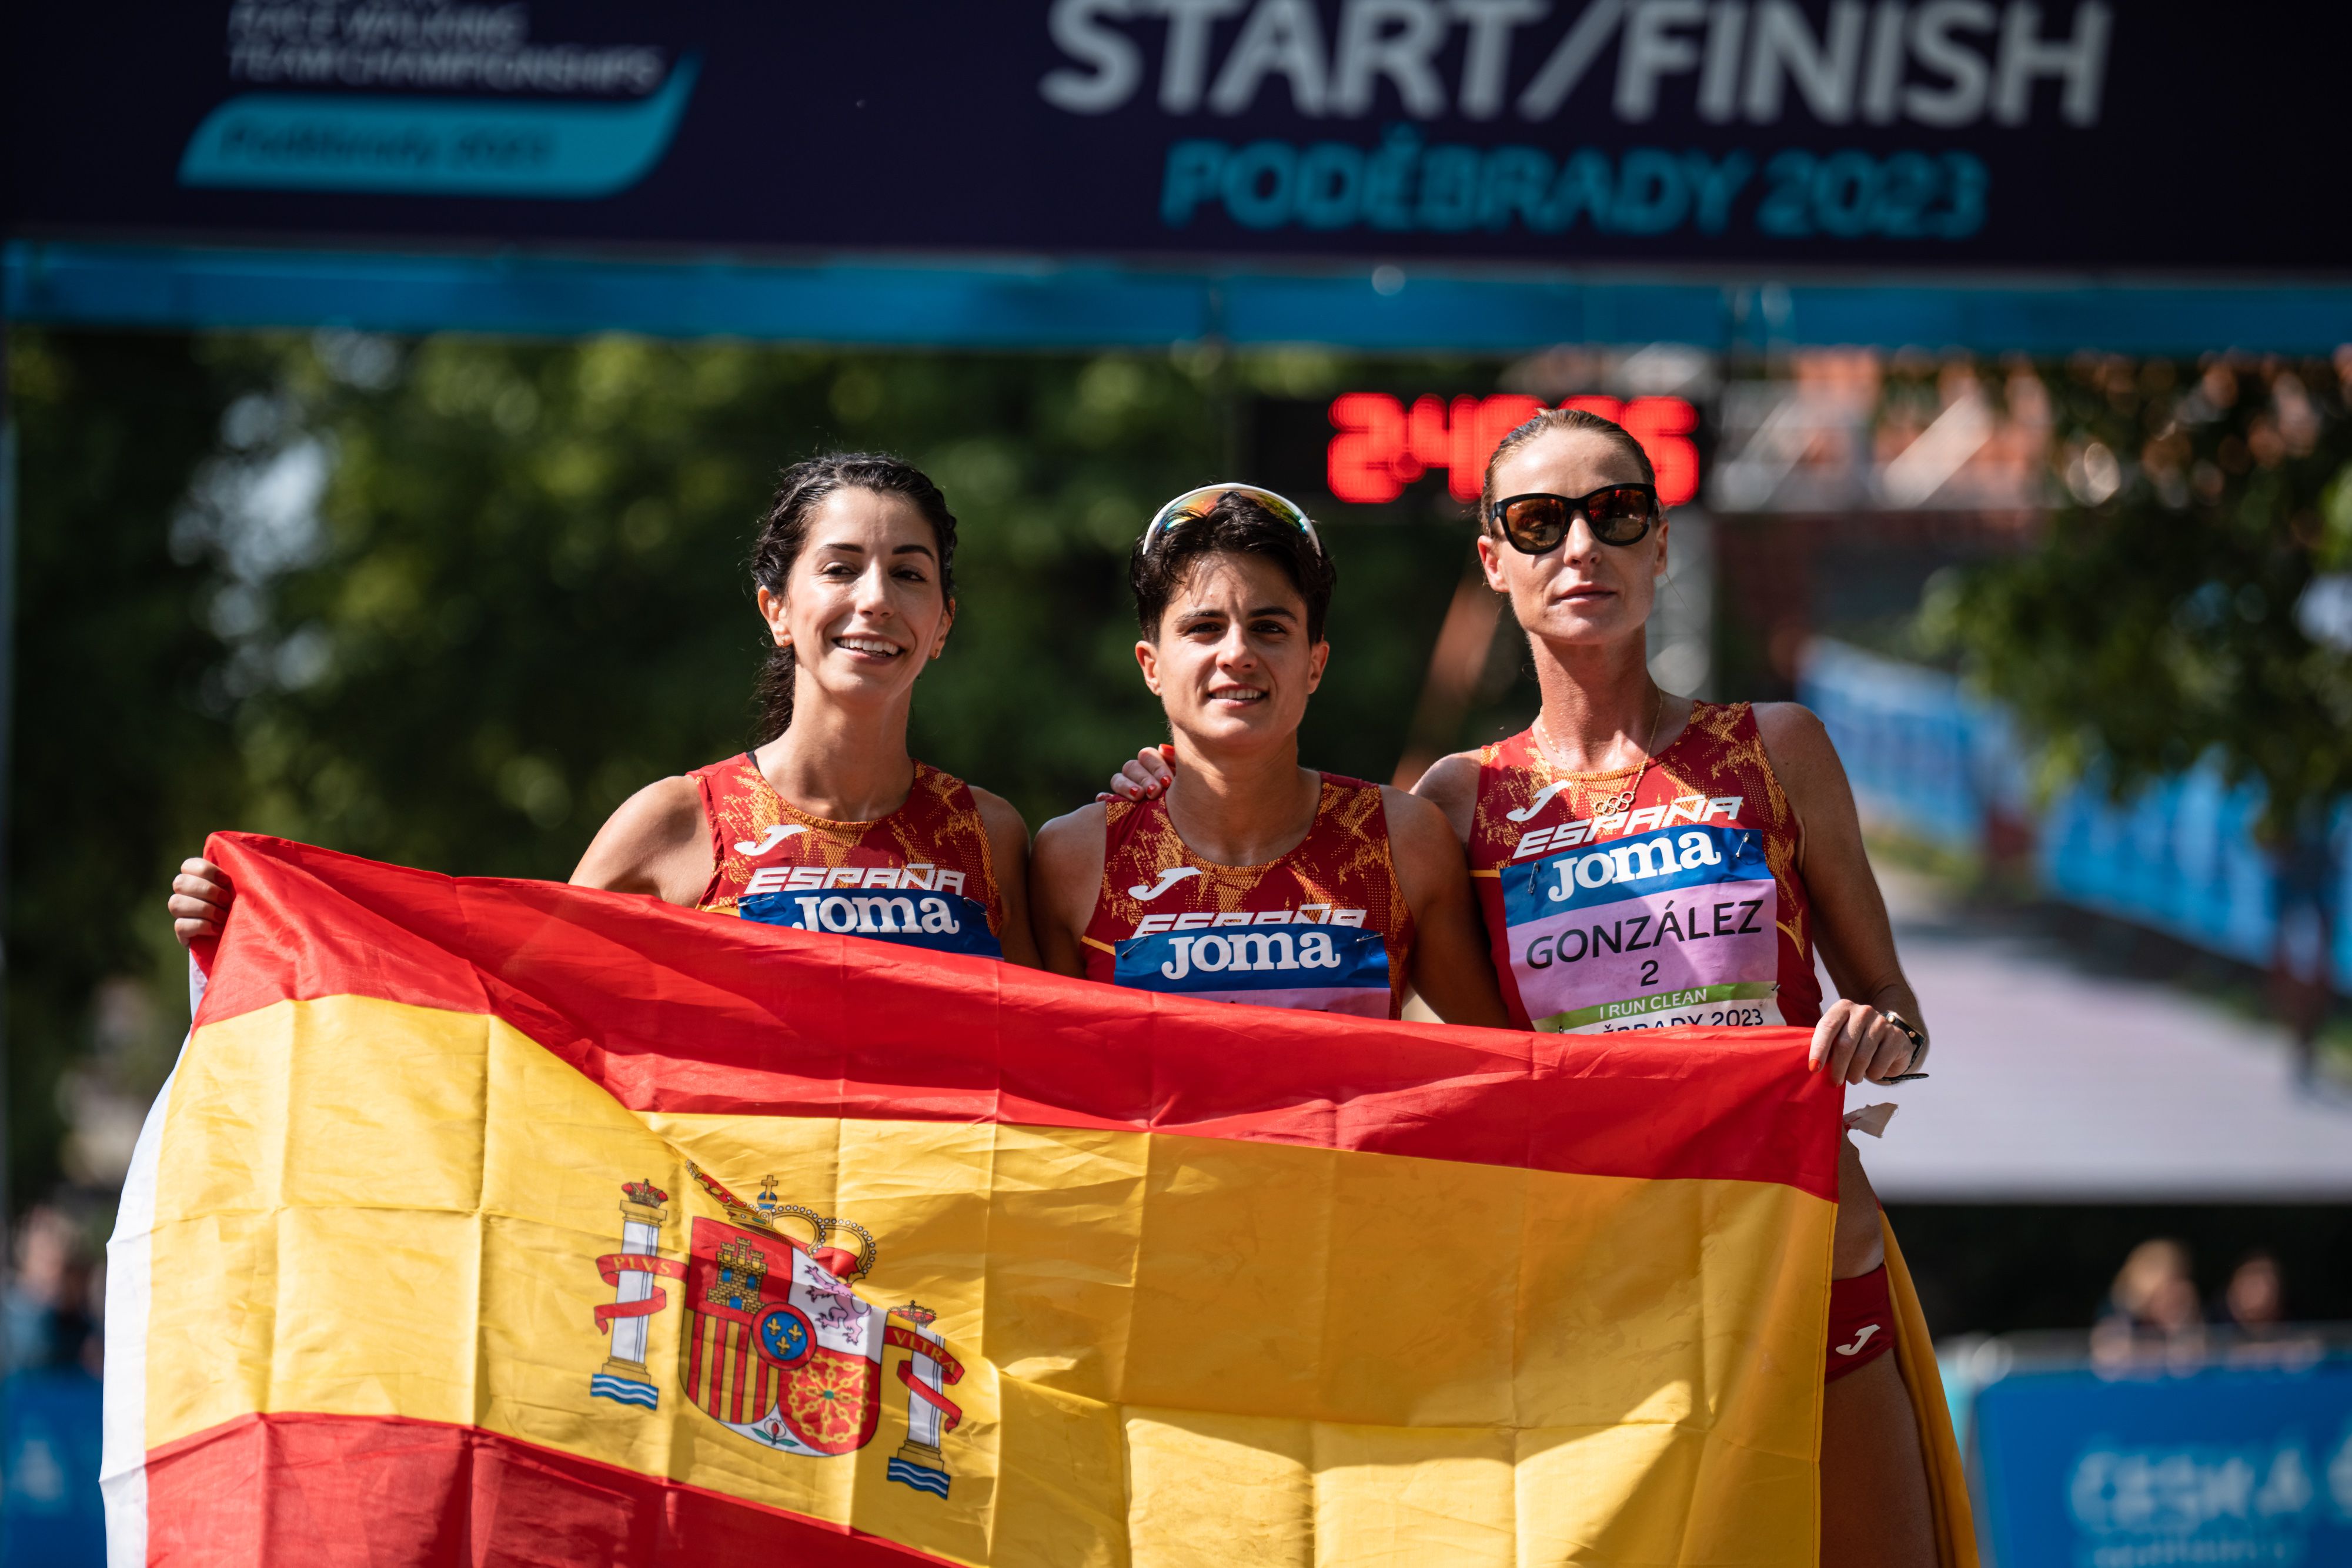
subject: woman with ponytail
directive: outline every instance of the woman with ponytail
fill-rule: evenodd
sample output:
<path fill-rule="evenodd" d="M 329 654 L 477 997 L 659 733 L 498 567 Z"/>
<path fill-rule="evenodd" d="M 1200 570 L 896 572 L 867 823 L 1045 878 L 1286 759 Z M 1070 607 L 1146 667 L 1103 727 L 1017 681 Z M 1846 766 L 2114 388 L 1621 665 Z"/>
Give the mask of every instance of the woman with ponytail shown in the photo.
<path fill-rule="evenodd" d="M 1489 587 L 1504 596 L 1527 639 L 1542 703 L 1527 731 L 1438 761 L 1414 788 L 1445 813 L 1465 846 L 1486 919 L 1493 966 L 1515 1024 L 1585 1034 L 1649 1028 L 1791 1025 L 1808 1030 L 1807 1066 L 1853 1085 L 1923 1076 L 1928 1044 L 1918 1002 L 1904 975 L 1843 767 L 1820 719 L 1795 703 L 1717 705 L 1662 692 L 1649 674 L 1644 627 L 1667 561 L 1668 522 L 1647 454 L 1623 427 L 1587 412 L 1554 409 L 1509 432 L 1486 464 L 1476 549 Z M 1822 1563 L 1926 1568 L 1967 1549 L 1954 1523 L 1948 1428 L 1934 1364 L 1906 1276 L 1897 1287 L 1879 1207 L 1850 1139 L 1843 1145 L 1822 1402 Z M 1840 994 L 1824 999 L 1814 971 L 1817 950 Z"/>
<path fill-rule="evenodd" d="M 751 562 L 759 612 L 772 644 L 759 684 L 763 743 L 750 751 L 645 787 L 614 811 L 588 848 L 571 881 L 771 924 L 997 956 L 1034 967 L 1037 962 L 1025 907 L 1028 831 L 1012 805 L 912 758 L 906 734 L 916 679 L 942 651 L 955 615 L 952 574 L 957 524 L 938 487 L 914 466 L 889 455 L 835 453 L 786 469 L 761 524 Z M 183 943 L 216 936 L 233 894 L 216 867 L 194 859 L 175 882 L 171 908 Z"/>

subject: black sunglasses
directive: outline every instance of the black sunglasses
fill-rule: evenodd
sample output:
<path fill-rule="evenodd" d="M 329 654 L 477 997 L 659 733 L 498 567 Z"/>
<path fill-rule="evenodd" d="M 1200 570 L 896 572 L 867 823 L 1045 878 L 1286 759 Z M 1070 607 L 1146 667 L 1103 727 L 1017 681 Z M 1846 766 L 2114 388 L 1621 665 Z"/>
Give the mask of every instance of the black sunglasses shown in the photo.
<path fill-rule="evenodd" d="M 1640 541 L 1661 517 L 1654 486 L 1645 484 L 1622 484 L 1605 486 L 1577 497 L 1548 493 L 1529 493 L 1500 499 L 1489 508 L 1489 518 L 1515 549 L 1528 555 L 1540 555 L 1556 549 L 1568 535 L 1577 516 L 1583 517 L 1596 539 L 1613 546 L 1630 546 Z"/>

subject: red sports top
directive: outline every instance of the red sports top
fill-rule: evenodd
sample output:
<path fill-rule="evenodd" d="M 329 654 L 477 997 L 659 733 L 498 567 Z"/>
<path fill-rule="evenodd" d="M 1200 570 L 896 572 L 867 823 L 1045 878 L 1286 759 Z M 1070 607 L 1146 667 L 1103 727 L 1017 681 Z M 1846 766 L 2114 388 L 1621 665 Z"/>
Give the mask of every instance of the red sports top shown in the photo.
<path fill-rule="evenodd" d="M 1814 1024 L 1822 1003 L 1813 964 L 1808 894 L 1795 866 L 1801 830 L 1767 757 L 1750 705 L 1696 704 L 1685 731 L 1652 761 L 1629 810 L 1594 817 L 1593 807 L 1632 785 L 1639 767 L 1605 773 L 1569 773 L 1553 768 L 1528 730 L 1483 748 L 1468 854 L 1506 1001 L 1517 1025 L 1586 1033 L 1689 1025 Z"/>
<path fill-rule="evenodd" d="M 697 907 L 792 927 L 859 935 L 929 947 L 1001 956 L 1000 937 L 1006 914 L 986 832 L 969 788 L 961 781 L 918 761 L 910 795 L 898 810 L 873 821 L 838 822 L 803 812 L 780 797 L 749 752 L 694 771 L 710 835 L 715 871 Z"/>
<path fill-rule="evenodd" d="M 1316 817 L 1304 841 L 1281 858 L 1257 866 L 1226 866 L 1201 859 L 1182 841 L 1162 800 L 1108 803 L 1104 868 L 1095 909 L 1084 936 L 1087 976 L 1105 982 L 1204 998 L 1394 1018 L 1401 1009 L 1415 928 L 1393 868 L 1380 786 L 1324 773 Z"/>

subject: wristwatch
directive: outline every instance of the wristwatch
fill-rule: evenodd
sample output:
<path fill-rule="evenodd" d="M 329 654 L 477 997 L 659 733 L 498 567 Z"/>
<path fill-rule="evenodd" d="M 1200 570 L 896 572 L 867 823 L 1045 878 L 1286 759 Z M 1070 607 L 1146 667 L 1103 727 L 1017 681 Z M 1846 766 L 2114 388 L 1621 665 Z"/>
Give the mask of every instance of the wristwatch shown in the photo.
<path fill-rule="evenodd" d="M 1930 1074 L 1919 1070 L 1928 1056 L 1928 1043 L 1925 1035 L 1915 1026 L 1898 1014 L 1885 1012 L 1882 1015 L 1906 1034 L 1914 1046 L 1914 1052 L 1908 1065 L 1911 1070 L 1902 1074 L 1891 1076 L 1880 1082 L 1888 1084 L 1906 1082 L 1927 1078 Z"/>

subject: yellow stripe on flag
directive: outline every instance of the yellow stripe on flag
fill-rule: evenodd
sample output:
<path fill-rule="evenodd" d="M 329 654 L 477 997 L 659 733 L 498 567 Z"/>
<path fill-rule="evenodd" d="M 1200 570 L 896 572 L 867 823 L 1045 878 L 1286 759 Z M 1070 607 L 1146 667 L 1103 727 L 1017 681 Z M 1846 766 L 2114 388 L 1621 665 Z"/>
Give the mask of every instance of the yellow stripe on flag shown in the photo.
<path fill-rule="evenodd" d="M 1527 1560 L 1798 1564 L 1811 1553 L 1831 1203 L 1777 1182 L 1592 1176 L 1279 1144 L 1133 1132 L 875 1119 L 638 1114 L 499 1019 L 343 996 L 278 1003 L 205 1026 L 171 1093 L 155 1216 L 146 1440 L 155 1448 L 252 1412 L 299 1411 L 453 1422 L 845 1524 L 963 1562 L 1507 1563 Z M 620 1246 L 619 1183 L 645 1179 L 672 1194 L 659 1247 L 679 1259 L 695 1219 L 726 1218 L 688 1162 L 746 1197 L 763 1186 L 867 1228 L 880 1249 L 858 1293 L 883 1307 L 919 1299 L 962 1367 L 951 1499 L 885 1483 L 884 1468 L 908 1437 L 902 1348 L 885 1353 L 881 1428 L 853 1456 L 785 1464 L 703 1416 L 688 1399 L 682 1281 L 666 1278 L 645 1361 L 662 1388 L 658 1413 L 583 1396 L 611 1348 L 594 1311 L 615 1299 L 596 1261 Z"/>

